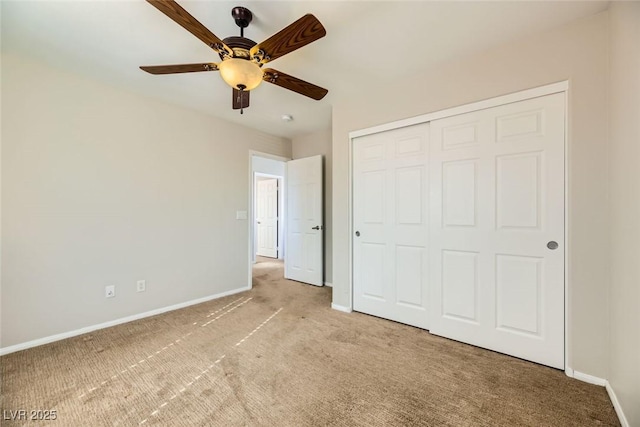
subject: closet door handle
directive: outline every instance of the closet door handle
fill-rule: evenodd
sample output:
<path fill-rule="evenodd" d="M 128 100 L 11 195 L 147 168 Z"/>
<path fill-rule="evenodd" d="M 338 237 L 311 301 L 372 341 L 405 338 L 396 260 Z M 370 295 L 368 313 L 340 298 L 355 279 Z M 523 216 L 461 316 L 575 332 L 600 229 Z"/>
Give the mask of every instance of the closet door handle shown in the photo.
<path fill-rule="evenodd" d="M 321 230 L 322 228 L 322 226 L 316 226 L 311 228 L 314 230 Z"/>
<path fill-rule="evenodd" d="M 355 232 L 356 237 L 359 237 L 360 236 L 360 232 L 358 231 Z"/>

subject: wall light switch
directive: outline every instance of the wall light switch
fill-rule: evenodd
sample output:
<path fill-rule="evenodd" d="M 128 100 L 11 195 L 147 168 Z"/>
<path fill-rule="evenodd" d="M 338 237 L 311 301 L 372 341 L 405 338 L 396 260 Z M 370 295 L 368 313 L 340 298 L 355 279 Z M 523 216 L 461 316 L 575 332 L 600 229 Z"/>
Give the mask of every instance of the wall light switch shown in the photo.
<path fill-rule="evenodd" d="M 247 215 L 247 211 L 236 211 L 236 219 L 239 220 L 247 220 L 248 216 Z"/>

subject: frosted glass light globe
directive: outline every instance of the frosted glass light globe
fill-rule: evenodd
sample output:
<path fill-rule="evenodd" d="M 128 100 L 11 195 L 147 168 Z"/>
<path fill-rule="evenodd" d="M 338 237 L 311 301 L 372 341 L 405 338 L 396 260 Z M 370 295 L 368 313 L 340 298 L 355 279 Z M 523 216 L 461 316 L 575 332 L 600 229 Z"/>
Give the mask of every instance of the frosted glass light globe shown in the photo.
<path fill-rule="evenodd" d="M 263 73 L 258 65 L 248 60 L 236 58 L 229 58 L 222 61 L 218 66 L 221 76 L 225 82 L 233 88 L 238 89 L 242 86 L 248 91 L 257 87 L 262 81 Z"/>

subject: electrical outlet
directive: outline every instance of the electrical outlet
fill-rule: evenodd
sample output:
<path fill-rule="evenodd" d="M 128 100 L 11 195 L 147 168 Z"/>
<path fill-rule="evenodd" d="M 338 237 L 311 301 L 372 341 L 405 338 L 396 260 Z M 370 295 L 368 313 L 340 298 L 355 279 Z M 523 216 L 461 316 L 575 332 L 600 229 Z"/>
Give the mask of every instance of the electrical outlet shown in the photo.
<path fill-rule="evenodd" d="M 106 298 L 110 298 L 115 297 L 115 285 L 105 286 L 105 296 Z"/>
<path fill-rule="evenodd" d="M 146 281 L 144 280 L 138 280 L 137 283 L 137 292 L 144 292 L 146 289 Z"/>

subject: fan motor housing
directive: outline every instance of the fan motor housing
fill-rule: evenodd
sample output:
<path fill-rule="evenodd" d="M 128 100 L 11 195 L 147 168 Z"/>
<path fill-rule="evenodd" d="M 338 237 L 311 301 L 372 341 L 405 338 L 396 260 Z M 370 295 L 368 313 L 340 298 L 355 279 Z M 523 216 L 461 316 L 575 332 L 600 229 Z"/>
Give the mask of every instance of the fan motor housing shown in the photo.
<path fill-rule="evenodd" d="M 250 59 L 250 55 L 249 52 L 251 48 L 257 44 L 256 42 L 247 38 L 243 37 L 236 36 L 232 36 L 224 39 L 223 41 L 227 46 L 233 50 L 234 56 L 235 58 Z M 223 59 L 223 55 L 220 55 L 221 59 Z"/>

